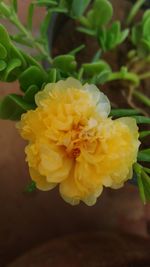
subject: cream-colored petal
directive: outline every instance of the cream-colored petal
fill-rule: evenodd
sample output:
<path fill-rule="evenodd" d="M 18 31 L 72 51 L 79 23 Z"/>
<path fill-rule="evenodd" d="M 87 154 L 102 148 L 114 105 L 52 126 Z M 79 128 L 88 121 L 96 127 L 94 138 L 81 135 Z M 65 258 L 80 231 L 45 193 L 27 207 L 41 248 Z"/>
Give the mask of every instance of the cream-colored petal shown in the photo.
<path fill-rule="evenodd" d="M 54 83 L 48 83 L 44 88 L 44 89 L 38 92 L 35 96 L 35 103 L 36 103 L 38 107 L 43 107 L 44 103 L 43 105 L 43 100 L 48 99 L 50 96 L 51 98 L 51 93 L 54 89 L 55 91 L 56 84 Z"/>
<path fill-rule="evenodd" d="M 65 89 L 70 88 L 81 89 L 82 87 L 82 85 L 80 81 L 72 77 L 67 78 L 65 81 L 60 81 L 58 82 L 58 86 L 60 86 L 61 88 L 61 86 L 65 88 Z"/>
<path fill-rule="evenodd" d="M 119 121 L 125 125 L 128 126 L 128 127 L 132 133 L 135 138 L 137 139 L 139 136 L 138 127 L 135 119 L 133 118 L 127 117 L 123 117 L 118 119 L 115 121 Z"/>
<path fill-rule="evenodd" d="M 100 91 L 95 85 L 85 84 L 83 87 L 84 90 L 89 92 L 91 95 L 93 100 L 97 107 L 96 106 L 97 111 L 100 115 L 103 118 L 107 118 L 109 114 L 111 109 L 110 102 L 106 95 L 104 93 L 100 92 Z"/>

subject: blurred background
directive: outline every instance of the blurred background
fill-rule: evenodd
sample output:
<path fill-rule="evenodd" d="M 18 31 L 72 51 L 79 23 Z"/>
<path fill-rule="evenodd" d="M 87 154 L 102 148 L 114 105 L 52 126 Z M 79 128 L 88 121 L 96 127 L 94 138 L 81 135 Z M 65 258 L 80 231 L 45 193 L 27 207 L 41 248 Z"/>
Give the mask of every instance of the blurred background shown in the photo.
<path fill-rule="evenodd" d="M 43 192 L 37 191 L 30 194 L 24 192 L 26 186 L 30 180 L 28 169 L 25 159 L 24 148 L 25 144 L 18 133 L 14 122 L 0 120 L 0 146 L 1 150 L 0 157 L 0 243 L 0 266 L 4 266 L 15 258 L 34 247 L 36 247 L 52 238 L 57 237 L 64 236 L 68 234 L 81 232 L 104 231 L 121 231 L 134 234 L 148 238 L 150 235 L 150 205 L 143 206 L 139 198 L 138 189 L 134 186 L 127 183 L 123 189 L 117 190 L 104 190 L 104 194 L 99 199 L 94 207 L 88 207 L 83 204 L 75 207 L 71 207 L 62 200 L 58 194 L 57 189 L 49 192 Z M 0 97 L 11 92 L 18 92 L 18 87 L 17 83 L 6 84 L 0 82 Z M 28 0 L 19 0 L 19 15 L 24 23 L 26 20 L 27 10 L 28 4 L 32 1 Z M 38 27 L 45 11 L 41 8 L 36 10 L 34 23 L 35 35 L 38 30 Z M 15 30 L 9 25 L 7 25 L 9 31 Z M 117 9 L 119 1 L 114 1 Z"/>

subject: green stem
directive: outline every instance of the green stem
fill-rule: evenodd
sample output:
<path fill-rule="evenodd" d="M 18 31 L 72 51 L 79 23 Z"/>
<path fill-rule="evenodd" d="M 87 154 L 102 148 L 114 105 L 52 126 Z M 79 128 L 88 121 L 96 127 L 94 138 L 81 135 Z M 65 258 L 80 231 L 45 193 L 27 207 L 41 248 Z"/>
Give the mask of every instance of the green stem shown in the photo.
<path fill-rule="evenodd" d="M 32 46 L 38 50 L 47 60 L 51 65 L 52 63 L 52 59 L 48 53 L 46 51 L 42 45 L 37 42 L 36 41 L 30 32 L 23 26 L 18 17 L 17 14 L 13 14 L 13 15 L 10 19 L 10 20 L 20 31 L 20 32 L 24 34 L 26 38 L 30 41 L 31 44 L 32 42 Z"/>
<path fill-rule="evenodd" d="M 136 89 L 134 92 L 133 90 L 133 95 L 139 100 L 147 106 L 150 107 L 150 99 L 140 92 L 139 93 Z"/>
<path fill-rule="evenodd" d="M 150 78 L 150 72 L 145 72 L 147 73 L 144 73 L 140 75 L 139 74 L 139 78 L 142 80 L 145 79 Z"/>
<path fill-rule="evenodd" d="M 136 2 L 131 9 L 128 16 L 126 22 L 128 26 L 132 21 L 136 15 L 142 5 L 144 4 L 145 0 L 137 0 Z"/>
<path fill-rule="evenodd" d="M 126 80 L 132 82 L 133 84 L 137 86 L 137 84 L 138 86 L 140 81 L 138 76 L 139 75 L 137 75 L 134 73 L 129 72 L 125 73 L 119 72 L 113 72 L 115 73 L 111 73 L 109 77 L 108 81 L 119 80 Z"/>

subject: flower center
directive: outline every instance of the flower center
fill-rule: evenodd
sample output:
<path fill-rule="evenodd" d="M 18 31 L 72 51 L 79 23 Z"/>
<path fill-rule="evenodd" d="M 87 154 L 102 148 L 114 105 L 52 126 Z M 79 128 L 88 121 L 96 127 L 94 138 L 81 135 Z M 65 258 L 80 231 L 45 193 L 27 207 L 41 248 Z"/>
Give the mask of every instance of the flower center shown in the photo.
<path fill-rule="evenodd" d="M 89 124 L 83 126 L 81 124 L 77 126 L 74 126 L 70 132 L 66 133 L 63 139 L 62 145 L 65 147 L 65 150 L 69 158 L 74 158 L 74 159 L 80 156 L 81 150 L 83 148 L 87 150 L 87 151 L 92 149 L 93 151 L 92 147 L 95 147 L 95 142 L 98 137 L 97 134 L 97 128 L 95 124 L 94 127 L 89 126 Z"/>
<path fill-rule="evenodd" d="M 74 148 L 71 152 L 70 156 L 73 158 L 77 158 L 80 154 L 80 149 L 78 148 Z"/>

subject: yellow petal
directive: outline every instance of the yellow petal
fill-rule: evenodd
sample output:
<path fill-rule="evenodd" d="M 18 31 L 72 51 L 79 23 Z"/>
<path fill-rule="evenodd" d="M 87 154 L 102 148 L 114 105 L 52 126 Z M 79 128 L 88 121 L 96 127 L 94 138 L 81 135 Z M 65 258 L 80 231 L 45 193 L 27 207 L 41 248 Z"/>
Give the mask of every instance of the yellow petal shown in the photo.
<path fill-rule="evenodd" d="M 33 168 L 29 168 L 30 175 L 33 181 L 35 181 L 36 185 L 37 188 L 43 191 L 47 191 L 52 189 L 58 184 L 54 183 L 51 183 L 47 181 L 46 177 L 45 177 L 41 175 L 35 170 Z"/>

